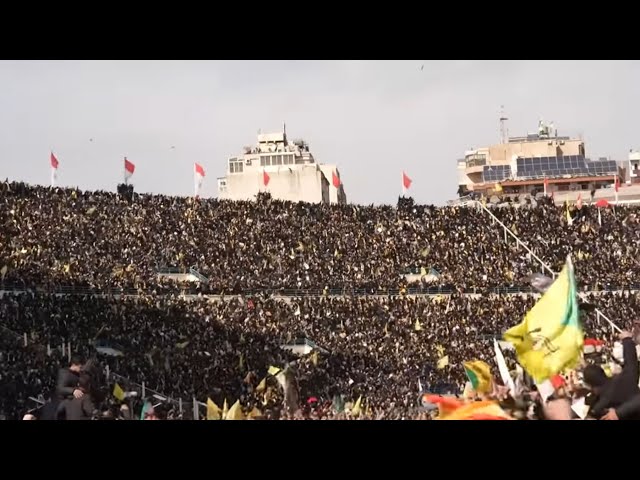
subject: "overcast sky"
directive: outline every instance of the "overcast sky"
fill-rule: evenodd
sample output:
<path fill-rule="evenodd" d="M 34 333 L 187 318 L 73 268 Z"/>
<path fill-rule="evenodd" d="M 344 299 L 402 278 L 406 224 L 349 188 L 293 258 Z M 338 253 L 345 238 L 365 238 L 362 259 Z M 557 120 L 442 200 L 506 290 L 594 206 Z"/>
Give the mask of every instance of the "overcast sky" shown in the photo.
<path fill-rule="evenodd" d="M 137 191 L 184 195 L 193 194 L 193 161 L 201 163 L 207 171 L 202 196 L 216 196 L 216 177 L 224 176 L 227 157 L 240 153 L 243 146 L 255 144 L 257 131 L 279 131 L 285 120 L 289 137 L 307 139 L 318 162 L 337 163 L 350 203 L 395 203 L 401 190 L 401 169 L 414 180 L 411 193 L 418 202 L 441 204 L 455 195 L 457 187 L 456 162 L 467 149 L 499 142 L 499 105 L 505 105 L 511 135 L 523 135 L 536 129 L 539 117 L 554 122 L 560 134 L 585 136 L 587 156 L 626 159 L 629 148 L 640 147 L 640 131 L 637 127 L 640 110 L 640 61 L 409 61 L 0 61 L 0 177 L 48 185 L 50 180 L 49 151 L 54 150 L 60 162 L 59 184 L 91 189 L 113 189 L 122 179 L 122 157 L 126 156 L 137 165 L 133 181 Z"/>

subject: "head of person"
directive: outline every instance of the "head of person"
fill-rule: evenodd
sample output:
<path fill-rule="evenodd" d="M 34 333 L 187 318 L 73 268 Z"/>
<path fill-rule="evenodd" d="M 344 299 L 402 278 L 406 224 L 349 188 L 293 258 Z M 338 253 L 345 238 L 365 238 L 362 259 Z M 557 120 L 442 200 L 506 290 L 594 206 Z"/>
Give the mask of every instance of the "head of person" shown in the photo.
<path fill-rule="evenodd" d="M 84 361 L 82 357 L 78 355 L 73 355 L 70 360 L 69 366 L 69 370 L 76 373 L 80 373 L 83 367 L 84 363 Z"/>
<path fill-rule="evenodd" d="M 594 393 L 598 394 L 608 381 L 608 378 L 604 371 L 600 366 L 594 365 L 589 365 L 585 367 L 583 374 L 584 382 Z"/>

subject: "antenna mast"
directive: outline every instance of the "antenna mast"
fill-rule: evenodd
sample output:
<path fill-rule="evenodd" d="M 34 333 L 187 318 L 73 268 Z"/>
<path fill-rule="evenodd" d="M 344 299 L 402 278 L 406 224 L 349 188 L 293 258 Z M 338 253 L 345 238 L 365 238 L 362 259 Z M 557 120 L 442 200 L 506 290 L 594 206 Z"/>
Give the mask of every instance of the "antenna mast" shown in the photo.
<path fill-rule="evenodd" d="M 500 129 L 501 143 L 504 144 L 508 143 L 508 130 L 506 124 L 507 120 L 509 119 L 505 116 L 504 109 L 504 105 L 501 105 L 500 122 Z"/>

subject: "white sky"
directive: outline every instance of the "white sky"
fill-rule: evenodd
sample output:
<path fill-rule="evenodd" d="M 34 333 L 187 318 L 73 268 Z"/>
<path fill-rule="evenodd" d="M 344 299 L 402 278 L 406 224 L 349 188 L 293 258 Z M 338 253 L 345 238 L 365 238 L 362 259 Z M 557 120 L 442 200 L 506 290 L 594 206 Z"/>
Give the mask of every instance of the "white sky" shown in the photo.
<path fill-rule="evenodd" d="M 113 189 L 122 179 L 122 157 L 126 155 L 137 167 L 132 182 L 140 192 L 191 195 L 193 187 L 193 161 L 201 163 L 207 172 L 202 196 L 216 196 L 216 177 L 224 175 L 227 157 L 241 153 L 242 146 L 255 144 L 257 131 L 278 131 L 286 120 L 288 137 L 307 139 L 317 161 L 338 164 L 350 203 L 395 203 L 401 190 L 400 177 L 403 168 L 414 181 L 411 193 L 418 202 L 440 204 L 456 195 L 457 185 L 455 162 L 467 149 L 498 142 L 500 105 L 505 105 L 511 135 L 523 135 L 536 129 L 539 117 L 554 122 L 560 134 L 585 136 L 587 156 L 625 160 L 630 148 L 640 146 L 637 115 L 640 110 L 640 61 L 409 61 L 0 61 L 0 177 L 42 184 L 50 182 L 48 151 L 52 148 L 60 161 L 59 184 L 89 189 Z"/>

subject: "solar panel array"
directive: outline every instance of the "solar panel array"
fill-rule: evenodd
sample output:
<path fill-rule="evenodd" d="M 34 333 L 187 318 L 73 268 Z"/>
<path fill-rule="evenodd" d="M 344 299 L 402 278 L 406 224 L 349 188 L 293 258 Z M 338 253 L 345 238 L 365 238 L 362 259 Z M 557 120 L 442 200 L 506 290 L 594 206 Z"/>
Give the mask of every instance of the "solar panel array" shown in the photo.
<path fill-rule="evenodd" d="M 483 178 L 484 182 L 499 182 L 504 180 L 512 176 L 511 165 L 495 165 L 493 166 L 484 166 L 483 171 Z"/>
<path fill-rule="evenodd" d="M 617 166 L 615 161 L 606 160 L 592 161 L 586 161 L 585 157 L 581 155 L 569 155 L 571 156 L 522 158 L 517 159 L 517 176 L 521 178 L 532 178 L 555 177 L 567 175 L 576 176 L 592 176 L 613 175 L 617 173 Z"/>

